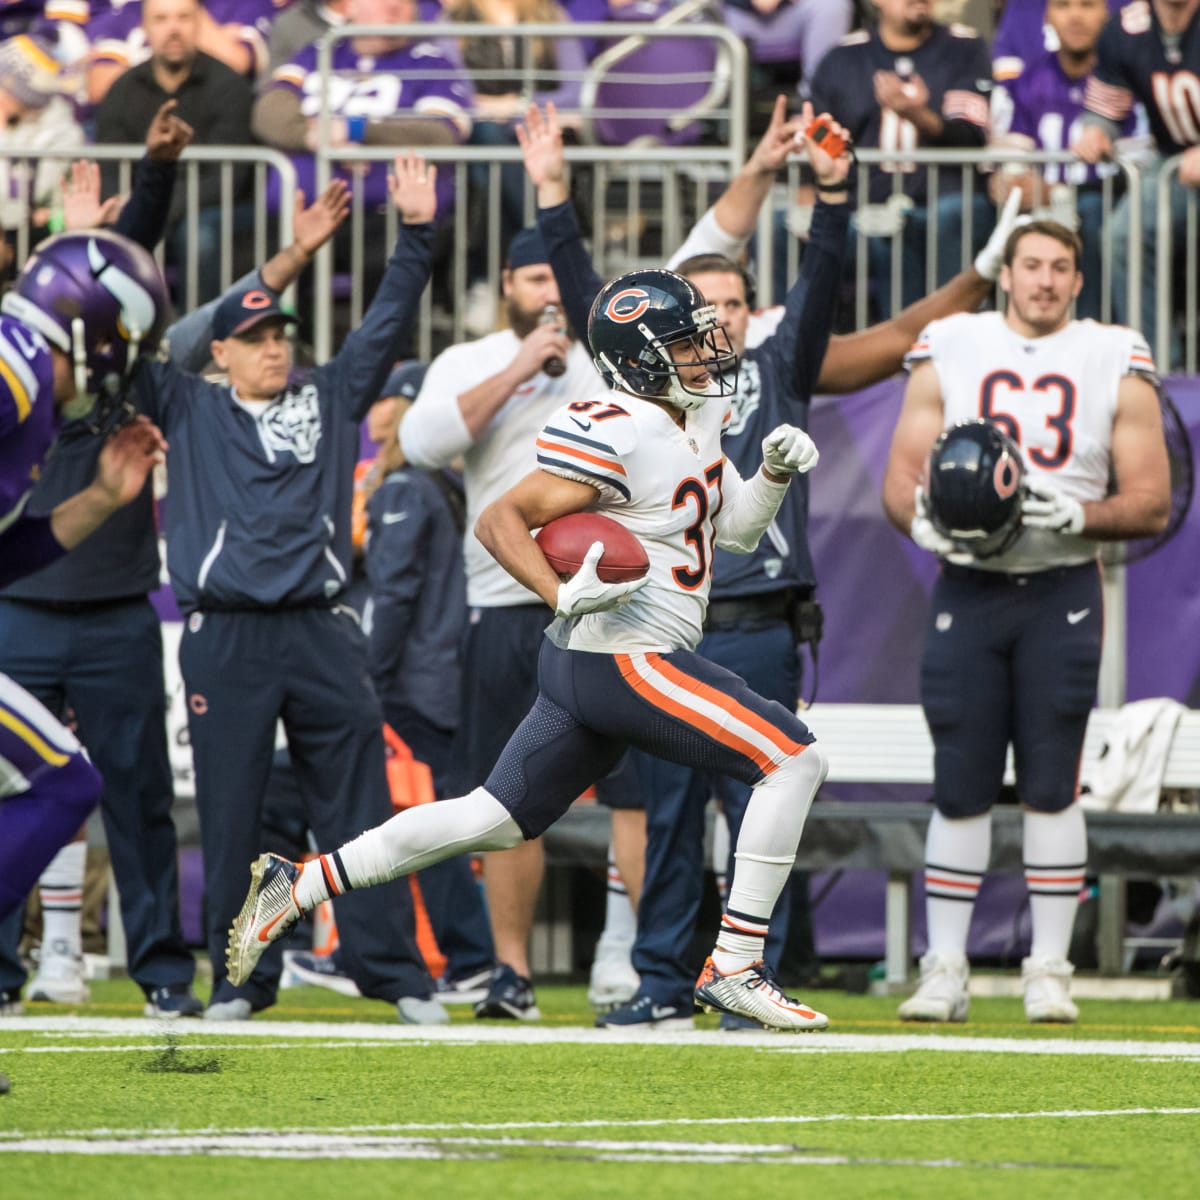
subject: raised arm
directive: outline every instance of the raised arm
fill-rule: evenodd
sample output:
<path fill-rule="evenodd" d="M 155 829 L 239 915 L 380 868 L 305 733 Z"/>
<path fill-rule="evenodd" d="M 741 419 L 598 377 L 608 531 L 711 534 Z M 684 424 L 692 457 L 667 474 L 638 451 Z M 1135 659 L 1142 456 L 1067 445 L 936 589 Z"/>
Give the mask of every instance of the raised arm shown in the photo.
<path fill-rule="evenodd" d="M 787 96 L 777 96 L 769 126 L 748 160 L 734 177 L 713 206 L 700 218 L 683 243 L 666 264 L 671 270 L 688 258 L 701 254 L 718 253 L 737 260 L 755 229 L 762 205 L 769 195 L 777 173 L 790 155 L 798 150 L 796 135 L 802 132 L 800 118 L 787 119 Z"/>
<path fill-rule="evenodd" d="M 537 221 L 558 286 L 563 305 L 571 324 L 580 336 L 585 338 L 591 305 L 603 284 L 584 245 L 575 210 L 569 199 L 563 141 L 555 107 L 551 102 L 543 114 L 535 103 L 529 106 L 523 123 L 516 125 L 518 141 L 522 149 L 527 172 L 537 191 Z"/>
<path fill-rule="evenodd" d="M 156 113 L 148 129 L 146 139 L 146 156 L 136 165 L 131 195 L 115 221 L 114 231 L 128 237 L 152 251 L 164 235 L 170 208 L 178 158 L 192 139 L 193 130 L 174 113 L 178 103 L 173 99 L 165 102 Z"/>
<path fill-rule="evenodd" d="M 1009 196 L 985 247 L 976 258 L 972 267 L 960 273 L 934 292 L 904 309 L 893 318 L 853 334 L 831 336 L 815 389 L 824 394 L 856 391 L 889 377 L 901 369 L 904 357 L 920 333 L 931 321 L 962 311 L 972 311 L 982 303 L 992 291 L 1001 266 L 1004 246 L 1019 216 L 1021 197 L 1017 192 Z"/>
<path fill-rule="evenodd" d="M 786 376 L 792 378 L 794 394 L 807 401 L 815 389 L 830 336 L 846 250 L 849 215 L 847 178 L 851 163 L 848 133 L 826 114 L 821 114 L 835 132 L 845 138 L 847 146 L 836 159 L 798 133 L 797 145 L 807 151 L 817 179 L 818 195 L 808 245 L 802 261 L 800 275 L 785 299 L 785 314 L 776 332 L 763 345 L 783 362 Z M 811 105 L 805 104 L 801 119 L 806 129 L 812 119 Z"/>
<path fill-rule="evenodd" d="M 354 420 L 361 420 L 377 398 L 388 373 L 404 348 L 432 267 L 433 225 L 437 204 L 435 189 L 437 168 L 410 152 L 396 156 L 389 180 L 390 197 L 402 220 L 399 237 L 378 289 L 359 326 L 348 335 L 335 358 L 321 370 L 340 384 L 340 396 Z"/>
<path fill-rule="evenodd" d="M 311 206 L 304 207 L 302 193 L 297 191 L 293 221 L 293 240 L 256 271 L 251 271 L 235 282 L 221 295 L 178 320 L 166 332 L 170 360 L 183 371 L 198 372 L 209 362 L 212 318 L 218 305 L 230 294 L 241 294 L 252 288 L 261 287 L 278 295 L 295 281 L 317 252 L 333 235 L 349 212 L 349 188 L 343 181 L 333 181 Z"/>

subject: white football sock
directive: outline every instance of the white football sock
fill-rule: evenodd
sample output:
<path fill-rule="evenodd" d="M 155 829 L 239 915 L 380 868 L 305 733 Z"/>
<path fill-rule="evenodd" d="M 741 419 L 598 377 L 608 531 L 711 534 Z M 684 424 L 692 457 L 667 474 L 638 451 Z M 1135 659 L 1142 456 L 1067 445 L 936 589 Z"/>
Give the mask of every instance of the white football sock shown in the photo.
<path fill-rule="evenodd" d="M 623 880 L 617 868 L 613 847 L 610 842 L 608 856 L 605 923 L 599 943 L 630 946 L 636 938 L 636 913 L 631 903 Z"/>
<path fill-rule="evenodd" d="M 973 906 L 989 862 L 991 843 L 991 812 L 972 817 L 951 820 L 935 809 L 928 827 L 925 858 L 925 877 L 928 947 L 930 951 L 944 955 L 965 956 Z"/>
<path fill-rule="evenodd" d="M 1058 813 L 1044 813 L 1026 810 L 1023 815 L 1023 853 L 1027 886 L 1029 891 L 1032 933 L 1031 958 L 1067 959 L 1072 931 L 1086 869 L 1087 841 L 1084 813 L 1077 801 Z"/>
<path fill-rule="evenodd" d="M 416 871 L 463 852 L 509 849 L 524 840 L 520 829 L 506 809 L 483 788 L 477 788 L 467 796 L 424 804 L 402 811 L 378 826 L 361 834 L 332 854 L 325 854 L 305 864 L 295 890 L 296 901 L 306 912 L 322 901 L 352 888 L 367 887 Z"/>
<path fill-rule="evenodd" d="M 39 880 L 39 893 L 43 916 L 43 952 L 77 957 L 82 953 L 81 938 L 81 913 L 87 846 L 85 841 L 75 841 L 62 847 L 44 870 Z"/>
<path fill-rule="evenodd" d="M 782 765 L 756 785 L 752 791 L 736 845 L 734 876 L 730 883 L 728 901 L 712 958 L 718 970 L 726 975 L 743 969 L 761 958 L 769 919 L 793 866 L 797 847 L 810 806 L 828 771 L 828 764 L 815 743 Z"/>

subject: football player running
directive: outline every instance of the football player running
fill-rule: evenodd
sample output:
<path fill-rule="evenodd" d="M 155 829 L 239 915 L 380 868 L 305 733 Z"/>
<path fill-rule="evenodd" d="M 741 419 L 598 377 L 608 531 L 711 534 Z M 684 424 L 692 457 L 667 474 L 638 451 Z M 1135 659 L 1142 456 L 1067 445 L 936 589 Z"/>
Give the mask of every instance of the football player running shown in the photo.
<path fill-rule="evenodd" d="M 267 854 L 253 863 L 250 893 L 231 931 L 228 959 L 231 980 L 245 979 L 269 943 L 324 898 L 393 878 L 463 851 L 508 848 L 544 832 L 588 785 L 609 772 L 629 745 L 692 767 L 726 772 L 754 786 L 737 849 L 736 868 L 718 940 L 695 988 L 696 1004 L 790 1031 L 824 1028 L 828 1018 L 782 992 L 761 959 L 769 917 L 792 866 L 809 806 L 828 768 L 811 732 L 786 707 L 760 698 L 736 675 L 695 654 L 707 603 L 713 546 L 749 553 L 768 528 L 793 476 L 816 466 L 818 451 L 804 431 L 783 424 L 764 438 L 762 467 L 746 481 L 725 457 L 720 440 L 739 366 L 715 313 L 690 281 L 667 270 L 634 271 L 605 286 L 592 307 L 588 335 L 598 367 L 613 390 L 600 398 L 572 403 L 551 417 L 538 439 L 538 468 L 483 511 L 475 533 L 503 567 L 557 611 L 539 655 L 539 695 L 483 786 L 461 798 L 410 810 L 304 866 Z M 561 582 L 531 537 L 531 530 L 580 510 L 609 513 L 641 539 L 651 560 L 648 575 L 631 583 L 603 583 L 595 571 L 604 547 L 596 542 L 572 580 Z"/>
<path fill-rule="evenodd" d="M 1000 283 L 1009 298 L 1007 313 L 962 314 L 931 323 L 907 357 L 911 373 L 884 480 L 884 506 L 892 523 L 943 560 L 931 604 L 921 675 L 922 702 L 935 746 L 935 806 L 927 836 L 925 877 L 929 944 L 916 993 L 899 1007 L 902 1020 L 965 1021 L 968 1013 L 967 939 L 973 904 L 989 862 L 991 809 L 999 796 L 1008 744 L 1012 742 L 1023 818 L 1023 855 L 1030 900 L 1032 944 L 1022 968 L 1027 1019 L 1037 1022 L 1075 1022 L 1079 1011 L 1069 995 L 1069 943 L 1088 853 L 1084 818 L 1076 797 L 1078 762 L 1098 680 L 1103 614 L 1096 542 L 1148 536 L 1164 529 L 1170 508 L 1168 463 L 1150 353 L 1142 336 L 1129 328 L 1070 319 L 1071 304 L 1082 286 L 1078 235 L 1051 221 L 1035 221 L 1016 228 L 1007 241 Z M 967 523 L 961 513 L 948 522 L 931 509 L 922 482 L 927 457 L 945 428 L 981 418 L 997 425 L 1024 456 L 1026 486 L 1016 540 L 983 546 L 946 535 Z M 977 527 L 985 530 L 1020 478 L 1002 449 L 980 456 Z"/>
<path fill-rule="evenodd" d="M 84 540 L 116 510 L 138 497 L 153 466 L 164 461 L 166 445 L 159 430 L 145 416 L 126 423 L 110 436 L 101 453 L 93 483 L 40 516 L 26 510 L 37 477 L 64 420 L 92 417 L 100 428 L 108 422 L 131 369 L 144 348 L 155 353 L 168 311 L 165 285 L 150 252 L 121 235 L 98 232 L 62 234 L 41 244 L 0 306 L 0 580 L 0 587 L 44 567 Z M 102 780 L 72 733 L 22 687 L 0 674 L 0 918 L 19 907 L 54 854 L 73 837 L 101 796 Z"/>

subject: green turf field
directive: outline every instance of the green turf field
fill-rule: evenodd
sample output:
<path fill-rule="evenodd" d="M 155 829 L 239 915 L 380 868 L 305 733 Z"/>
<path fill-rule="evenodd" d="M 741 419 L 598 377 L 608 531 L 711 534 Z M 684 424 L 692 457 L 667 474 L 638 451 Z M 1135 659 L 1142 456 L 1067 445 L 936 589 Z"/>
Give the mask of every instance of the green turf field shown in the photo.
<path fill-rule="evenodd" d="M 27 1004 L 25 1017 L 0 1020 L 0 1069 L 12 1078 L 12 1092 L 0 1098 L 0 1196 L 12 1200 L 266 1197 L 425 1198 L 712 1197 L 985 1197 L 1192 1198 L 1200 1194 L 1200 1003 L 1083 1001 L 1083 1020 L 1074 1030 L 1027 1026 L 1018 999 L 974 999 L 970 1025 L 916 1030 L 895 1021 L 895 1000 L 830 992 L 808 997 L 831 1016 L 831 1030 L 811 1035 L 721 1034 L 703 1017 L 695 1034 L 623 1039 L 592 1030 L 583 988 L 539 988 L 545 1020 L 537 1025 L 476 1021 L 460 1011 L 448 1031 L 402 1030 L 386 1005 L 307 988 L 283 992 L 279 1006 L 244 1026 L 146 1021 L 132 983 L 94 983 L 92 1004 L 75 1009 Z"/>

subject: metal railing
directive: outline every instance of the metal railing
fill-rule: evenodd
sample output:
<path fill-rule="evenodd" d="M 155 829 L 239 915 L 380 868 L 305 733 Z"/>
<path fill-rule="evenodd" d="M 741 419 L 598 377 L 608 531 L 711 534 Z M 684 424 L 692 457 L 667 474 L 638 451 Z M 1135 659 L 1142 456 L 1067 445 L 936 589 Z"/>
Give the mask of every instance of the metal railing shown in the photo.
<path fill-rule="evenodd" d="M 602 230 L 609 224 L 612 184 L 619 179 L 628 189 L 623 217 L 626 258 L 639 257 L 644 198 L 652 188 L 658 194 L 666 256 L 686 233 L 688 222 L 681 181 L 723 184 L 745 162 L 746 150 L 748 61 L 744 44 L 726 28 L 711 24 L 653 24 L 633 22 L 459 26 L 434 22 L 405 26 L 406 37 L 444 40 L 463 35 L 514 37 L 519 44 L 526 95 L 533 95 L 536 80 L 556 75 L 534 68 L 531 49 L 537 39 L 650 39 L 709 39 L 717 44 L 720 82 L 684 111 L 668 114 L 680 128 L 696 120 L 719 121 L 728 132 L 721 145 L 644 147 L 588 145 L 567 149 L 568 163 L 593 171 L 591 193 L 595 225 Z M 497 296 L 502 253 L 501 170 L 505 163 L 521 164 L 522 156 L 517 146 L 414 146 L 427 160 L 454 172 L 455 211 L 440 218 L 451 231 L 449 287 L 455 298 L 465 297 L 468 285 L 468 166 L 483 163 L 488 173 L 482 249 L 486 258 L 486 276 Z M 345 25 L 327 33 L 318 46 L 319 97 L 316 156 L 318 189 L 328 184 L 336 164 L 391 161 L 396 148 L 331 145 L 330 87 L 334 46 L 353 37 L 396 35 L 390 26 Z M 369 298 L 362 291 L 368 221 L 361 181 L 352 184 L 348 272 L 342 281 L 348 296 L 350 326 L 358 324 Z M 314 353 L 323 362 L 332 354 L 336 269 L 332 248 L 326 247 L 315 259 Z M 422 300 L 415 349 L 419 357 L 428 357 L 433 348 L 435 316 L 428 288 Z M 387 258 L 399 227 L 396 215 L 389 205 L 383 214 L 383 244 L 370 250 Z M 440 332 L 456 342 L 465 336 L 463 305 L 453 304 Z M 578 111 L 559 113 L 567 127 L 589 128 Z M 525 222 L 534 220 L 534 193 L 527 180 L 525 188 Z M 585 88 L 605 68 L 601 56 L 584 77 Z M 602 245 L 597 268 L 604 272 L 606 256 Z"/>
<path fill-rule="evenodd" d="M 236 203 L 233 176 L 236 168 L 249 165 L 254 171 L 252 250 L 255 264 L 263 262 L 275 248 L 290 242 L 296 177 L 294 167 L 286 155 L 267 147 L 222 147 L 206 146 L 186 148 L 180 160 L 176 189 L 182 189 L 185 200 L 182 220 L 189 232 L 181 279 L 184 308 L 189 311 L 198 304 L 198 279 L 199 175 L 201 167 L 215 165 L 220 171 L 221 214 L 219 255 L 221 288 L 233 283 L 235 239 L 233 216 Z M 118 163 L 118 192 L 126 194 L 130 191 L 134 164 L 145 155 L 145 146 L 130 144 L 71 144 L 34 154 L 24 152 L 2 156 L 14 163 L 62 162 L 65 171 L 72 160 L 83 159 Z M 31 252 L 31 227 L 27 221 L 15 226 L 15 261 L 18 269 Z M 270 213 L 267 203 L 267 172 L 272 169 L 280 175 L 278 211 Z M 161 244 L 155 252 L 161 267 L 165 253 Z M 270 224 L 276 224 L 276 237 L 269 237 Z M 26 210 L 32 212 L 31 198 L 26 198 Z"/>
<path fill-rule="evenodd" d="M 965 265 L 973 260 L 977 235 L 991 232 L 974 228 L 973 200 L 988 185 L 979 168 L 996 168 L 1012 163 L 1037 167 L 1078 164 L 1070 152 L 1018 151 L 1007 149 L 958 150 L 904 149 L 904 170 L 894 170 L 887 201 L 872 203 L 868 200 L 872 166 L 895 166 L 898 152 L 861 148 L 857 149 L 856 207 L 853 220 L 854 240 L 855 328 L 868 326 L 870 286 L 867 247 L 874 236 L 880 236 L 890 244 L 890 268 L 887 279 L 873 282 L 884 290 L 891 313 L 901 309 L 904 246 L 903 225 L 907 208 L 923 207 L 929 215 L 924 251 L 924 295 L 938 286 L 946 243 L 939 234 L 938 199 L 951 190 L 962 195 L 958 261 Z M 1114 209 L 1120 198 L 1116 184 L 1123 175 L 1131 209 L 1131 229 L 1141 230 L 1140 174 L 1136 164 L 1122 159 L 1115 164 L 1118 174 L 1101 179 L 1102 219 L 1099 235 L 1102 239 L 1101 320 L 1114 320 L 1112 259 L 1108 249 L 1108 231 Z M 771 248 L 780 231 L 773 212 L 790 207 L 801 180 L 801 163 L 790 163 L 784 181 L 774 189 L 773 211 L 765 211 L 760 218 L 758 238 Z M 1141 323 L 1141 263 L 1131 260 L 1128 274 L 1127 323 L 1135 326 Z M 904 182 L 913 178 L 909 166 L 927 171 L 925 199 L 914 207 L 904 192 Z M 765 294 L 772 294 L 774 253 L 759 253 L 758 272 Z M 787 280 L 795 279 L 800 251 L 793 238 L 787 245 Z M 876 212 L 888 208 L 894 230 L 887 235 L 873 235 L 869 230 L 888 222 Z M 1066 182 L 1060 185 L 1068 190 L 1072 213 L 1080 185 Z M 958 183 L 957 189 L 945 187 L 948 175 Z M 1055 215 L 1048 207 L 1044 215 Z"/>
<path fill-rule="evenodd" d="M 1176 261 L 1176 241 L 1173 217 L 1172 188 L 1179 186 L 1178 177 L 1183 154 L 1163 162 L 1157 183 L 1156 258 L 1155 292 L 1156 296 L 1155 359 L 1164 373 L 1171 360 L 1174 319 L 1178 309 L 1175 296 L 1174 266 Z M 1187 188 L 1184 197 L 1184 227 L 1183 234 L 1185 271 L 1183 285 L 1183 370 L 1194 375 L 1198 369 L 1198 326 L 1200 322 L 1198 307 L 1198 277 L 1200 273 L 1200 256 L 1197 237 L 1200 194 L 1195 188 Z M 1130 246 L 1141 246 L 1140 238 Z"/>

